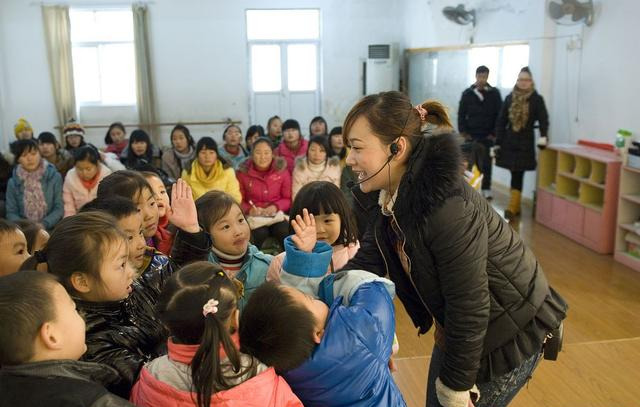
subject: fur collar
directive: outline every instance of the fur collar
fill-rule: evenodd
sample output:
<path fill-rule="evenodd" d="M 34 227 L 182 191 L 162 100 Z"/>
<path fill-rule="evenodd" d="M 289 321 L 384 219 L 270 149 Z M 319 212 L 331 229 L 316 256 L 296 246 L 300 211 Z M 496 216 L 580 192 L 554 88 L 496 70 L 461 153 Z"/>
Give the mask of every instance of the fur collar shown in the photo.
<path fill-rule="evenodd" d="M 449 197 L 462 193 L 462 175 L 460 143 L 455 135 L 450 133 L 433 135 L 427 134 L 415 142 L 411 156 L 398 190 L 398 198 L 393 207 L 394 213 L 407 218 L 407 224 L 423 223 L 425 218 L 431 215 L 433 211 L 441 207 Z"/>

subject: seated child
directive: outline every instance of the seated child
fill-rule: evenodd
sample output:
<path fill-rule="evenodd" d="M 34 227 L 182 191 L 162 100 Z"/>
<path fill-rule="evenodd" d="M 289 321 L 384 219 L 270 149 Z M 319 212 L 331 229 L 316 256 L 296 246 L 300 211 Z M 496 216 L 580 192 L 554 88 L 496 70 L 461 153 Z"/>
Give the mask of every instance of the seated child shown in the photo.
<path fill-rule="evenodd" d="M 30 220 L 23 219 L 16 221 L 17 225 L 24 234 L 27 242 L 27 249 L 29 254 L 32 254 L 40 250 L 45 246 L 48 241 L 50 237 L 49 233 L 43 228 L 41 224 Z"/>
<path fill-rule="evenodd" d="M 236 200 L 230 195 L 220 191 L 209 191 L 196 200 L 199 223 L 210 233 L 212 243 L 209 254 L 203 259 L 220 265 L 227 275 L 240 281 L 243 285 L 244 293 L 238 301 L 238 306 L 241 313 L 249 298 L 255 289 L 266 281 L 267 270 L 272 260 L 272 256 L 262 252 L 250 242 L 251 231 L 245 216 Z"/>
<path fill-rule="evenodd" d="M 74 166 L 66 175 L 63 186 L 64 217 L 76 214 L 81 207 L 88 202 L 96 198 L 98 185 L 101 180 L 113 172 L 102 163 L 99 151 L 92 145 L 88 144 L 73 150 Z"/>
<path fill-rule="evenodd" d="M 295 393 L 306 406 L 348 405 L 353 406 L 406 406 L 405 402 L 392 377 L 388 364 L 392 351 L 395 321 L 393 301 L 388 291 L 393 291 L 393 283 L 370 273 L 353 270 L 325 276 L 332 249 L 324 242 L 316 243 L 316 233 L 313 218 L 304 210 L 304 215 L 291 222 L 296 234 L 285 241 L 286 253 L 282 282 L 291 281 L 299 288 L 269 282 L 256 289 L 241 316 L 239 333 L 242 352 L 251 354 L 283 375 Z M 316 293 L 322 300 L 312 297 Z"/>
<path fill-rule="evenodd" d="M 328 274 L 343 267 L 357 252 L 359 245 L 357 238 L 357 228 L 355 218 L 341 190 L 331 182 L 323 181 L 317 181 L 305 185 L 299 192 L 293 202 L 290 212 L 290 216 L 293 220 L 297 215 L 302 215 L 305 208 L 313 215 L 316 223 L 317 240 L 325 242 L 331 246 L 333 252 L 329 268 L 326 270 Z M 282 266 L 285 256 L 284 252 L 275 256 L 269 267 L 267 280 L 279 282 Z"/>
<path fill-rule="evenodd" d="M 62 178 L 54 166 L 42 158 L 39 151 L 37 142 L 31 138 L 27 140 L 19 140 L 12 144 L 12 151 L 18 163 L 8 184 L 6 195 L 6 211 L 7 219 L 14 221 L 25 218 L 41 223 L 47 230 L 51 230 L 63 216 L 62 185 Z"/>
<path fill-rule="evenodd" d="M 128 402 L 108 392 L 103 386 L 117 378 L 117 372 L 112 368 L 101 364 L 77 361 L 87 350 L 85 343 L 85 322 L 78 313 L 74 302 L 52 275 L 35 271 L 23 271 L 0 278 L 0 367 L 0 406 L 21 406 L 25 407 L 48 406 L 132 406 Z"/>
<path fill-rule="evenodd" d="M 29 257 L 28 244 L 24 234 L 17 225 L 4 219 L 0 219 L 0 260 L 0 276 L 8 275 L 17 272 L 24 261 Z"/>
<path fill-rule="evenodd" d="M 163 289 L 158 301 L 158 310 L 160 319 L 170 331 L 171 336 L 168 342 L 168 354 L 153 360 L 145 365 L 132 391 L 131 401 L 138 406 L 160 407 L 165 406 L 197 406 L 201 407 L 218 406 L 303 406 L 283 378 L 251 356 L 238 352 L 238 303 L 241 287 L 230 280 L 218 266 L 207 262 L 195 262 L 183 268 L 172 276 Z"/>

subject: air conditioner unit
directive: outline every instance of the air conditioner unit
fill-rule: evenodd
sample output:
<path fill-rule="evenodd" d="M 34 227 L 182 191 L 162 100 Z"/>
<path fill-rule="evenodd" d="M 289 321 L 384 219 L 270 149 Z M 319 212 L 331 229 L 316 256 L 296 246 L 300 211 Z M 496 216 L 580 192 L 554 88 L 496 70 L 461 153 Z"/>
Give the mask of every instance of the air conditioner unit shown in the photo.
<path fill-rule="evenodd" d="M 368 57 L 366 62 L 364 94 L 372 94 L 385 91 L 399 90 L 399 67 L 398 46 L 395 44 L 375 44 L 368 46 Z"/>

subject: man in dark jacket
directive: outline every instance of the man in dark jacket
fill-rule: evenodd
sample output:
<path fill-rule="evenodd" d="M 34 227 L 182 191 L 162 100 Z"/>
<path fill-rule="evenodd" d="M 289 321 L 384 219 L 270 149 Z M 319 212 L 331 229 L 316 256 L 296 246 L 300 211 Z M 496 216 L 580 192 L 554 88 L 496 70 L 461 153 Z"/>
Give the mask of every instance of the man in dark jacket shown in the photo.
<path fill-rule="evenodd" d="M 490 154 L 490 150 L 495 141 L 495 126 L 502 102 L 501 96 L 498 89 L 488 84 L 489 69 L 483 65 L 476 68 L 476 82 L 463 92 L 460 100 L 458 114 L 458 129 L 461 135 L 483 146 L 481 160 L 477 165 L 483 174 L 482 189 L 483 196 L 491 200 L 491 180 L 492 166 Z"/>

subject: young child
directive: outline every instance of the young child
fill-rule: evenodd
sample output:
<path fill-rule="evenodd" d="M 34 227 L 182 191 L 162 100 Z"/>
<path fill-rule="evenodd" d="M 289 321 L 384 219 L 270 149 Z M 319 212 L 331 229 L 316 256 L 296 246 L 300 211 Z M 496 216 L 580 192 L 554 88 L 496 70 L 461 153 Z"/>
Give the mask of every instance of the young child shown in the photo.
<path fill-rule="evenodd" d="M 242 283 L 244 287 L 243 293 L 238 300 L 238 306 L 241 311 L 255 289 L 265 282 L 268 269 L 273 257 L 260 251 L 257 247 L 250 243 L 251 231 L 248 223 L 238 203 L 228 194 L 218 191 L 210 191 L 196 201 L 199 224 L 208 231 L 212 241 L 211 250 L 207 258 L 210 262 L 219 264 L 228 276 L 236 279 Z"/>
<path fill-rule="evenodd" d="M 299 124 L 296 120 L 288 119 L 282 125 L 282 142 L 275 148 L 274 153 L 279 156 L 285 159 L 287 163 L 287 169 L 290 175 L 292 174 L 296 158 L 305 156 L 308 148 L 308 141 L 303 138 L 301 133 Z"/>
<path fill-rule="evenodd" d="M 349 150 L 347 146 L 345 146 L 342 133 L 342 126 L 337 126 L 332 128 L 329 134 L 329 144 L 334 156 L 337 156 L 340 160 L 341 168 L 345 168 L 346 164 L 346 157 L 348 156 Z"/>
<path fill-rule="evenodd" d="M 27 242 L 27 249 L 29 254 L 32 254 L 42 249 L 48 241 L 50 237 L 49 233 L 38 223 L 27 219 L 17 220 L 16 224 L 24 234 Z"/>
<path fill-rule="evenodd" d="M 303 406 L 287 384 L 272 368 L 268 368 L 256 359 L 238 352 L 238 304 L 241 288 L 232 282 L 218 266 L 207 262 L 196 262 L 185 267 L 172 276 L 163 289 L 157 304 L 160 319 L 169 330 L 171 335 L 168 341 L 168 355 L 162 356 L 146 364 L 131 393 L 131 401 L 138 406 L 158 407 L 179 405 L 204 407 L 215 406 Z"/>
<path fill-rule="evenodd" d="M 146 180 L 139 172 L 127 170 L 114 172 L 106 177 L 98 184 L 97 197 L 99 199 L 115 196 L 120 196 L 131 200 L 135 203 L 142 215 L 143 223 L 143 232 L 149 246 L 153 247 L 157 247 L 157 242 L 155 238 L 157 232 L 159 220 L 159 212 L 154 191 Z"/>
<path fill-rule="evenodd" d="M 82 213 L 63 219 L 54 230 L 45 248 L 23 265 L 22 269 L 34 269 L 37 264 L 46 263 L 49 273 L 56 276 L 74 299 L 86 322 L 87 343 L 88 349 L 82 360 L 107 364 L 117 370 L 120 380 L 108 388 L 119 395 L 127 397 L 140 369 L 144 363 L 162 354 L 167 332 L 158 319 L 154 307 L 160 290 L 172 272 L 172 268 L 156 269 L 147 269 L 139 278 L 135 278 L 135 272 L 129 261 L 130 246 L 127 235 L 118 227 L 116 219 L 108 214 L 94 211 Z M 137 230 L 141 227 L 138 214 Z"/>
<path fill-rule="evenodd" d="M 109 393 L 103 386 L 117 379 L 117 371 L 105 365 L 77 361 L 87 350 L 85 343 L 85 322 L 76 309 L 76 305 L 64 288 L 52 275 L 35 271 L 24 271 L 0 278 L 0 374 L 0 405 L 32 407 L 41 406 L 132 406 L 127 401 Z"/>
<path fill-rule="evenodd" d="M 303 210 L 306 209 L 315 216 L 317 236 L 317 241 L 324 241 L 332 247 L 332 257 L 330 265 L 326 272 L 328 274 L 343 267 L 357 252 L 359 246 L 355 218 L 348 204 L 339 188 L 327 181 L 317 181 L 306 185 L 301 189 L 293 203 L 290 213 L 291 219 L 303 214 Z M 267 278 L 268 281 L 280 282 L 280 276 L 285 256 L 284 252 L 275 256 L 269 267 Z"/>
<path fill-rule="evenodd" d="M 84 140 L 85 131 L 82 125 L 72 120 L 63 127 L 63 133 L 65 140 L 65 150 L 71 151 L 86 144 Z"/>
<path fill-rule="evenodd" d="M 128 143 L 128 139 L 126 137 L 126 131 L 124 125 L 120 122 L 113 122 L 109 127 L 104 140 L 106 145 L 105 152 L 112 153 L 116 155 L 116 156 L 120 156 L 123 150 L 127 147 Z"/>
<path fill-rule="evenodd" d="M 220 156 L 217 144 L 211 137 L 203 137 L 198 142 L 196 146 L 196 158 L 192 163 L 191 167 L 183 170 L 181 178 L 187 182 L 191 188 L 195 199 L 212 190 L 224 191 L 232 196 L 240 203 L 242 198 L 238 181 L 235 175 L 235 171 L 224 158 Z"/>
<path fill-rule="evenodd" d="M 183 170 L 190 167 L 195 157 L 195 143 L 188 128 L 182 124 L 178 124 L 172 129 L 170 138 L 171 142 L 171 148 L 166 149 L 162 155 L 162 168 L 171 178 L 176 179 L 180 178 Z"/>
<path fill-rule="evenodd" d="M 121 154 L 120 159 L 127 169 L 135 170 L 138 165 L 143 164 L 149 164 L 157 168 L 161 168 L 161 161 L 160 152 L 151 142 L 149 135 L 144 130 L 137 129 L 132 132 L 129 141 L 129 145 Z"/>
<path fill-rule="evenodd" d="M 173 235 L 168 228 L 170 223 L 169 220 L 171 213 L 171 208 L 169 196 L 167 189 L 160 176 L 156 173 L 148 171 L 145 171 L 141 173 L 148 183 L 154 192 L 159 215 L 158 226 L 156 233 L 154 236 L 154 241 L 158 250 L 169 257 L 173 244 Z"/>
<path fill-rule="evenodd" d="M 293 171 L 292 182 L 292 198 L 294 199 L 301 188 L 307 184 L 314 181 L 329 181 L 339 187 L 342 168 L 341 169 L 339 158 L 334 156 L 328 142 L 327 137 L 323 136 L 314 136 L 310 140 L 306 155 L 306 157 L 301 157 L 296 160 L 296 166 Z"/>
<path fill-rule="evenodd" d="M 94 146 L 88 144 L 73 150 L 74 168 L 70 170 L 64 181 L 63 188 L 64 216 L 66 217 L 76 214 L 80 208 L 88 202 L 96 198 L 98 186 L 99 182 L 112 172 L 108 167 L 102 164 L 100 155 L 98 151 Z"/>
<path fill-rule="evenodd" d="M 29 219 L 41 223 L 47 230 L 51 230 L 62 217 L 63 213 L 62 190 L 62 178 L 53 165 L 42 159 L 36 141 L 32 139 L 15 141 L 12 145 L 12 151 L 16 158 L 18 163 L 8 184 L 6 198 L 7 220 Z"/>
<path fill-rule="evenodd" d="M 393 283 L 365 271 L 348 271 L 324 277 L 331 254 L 331 248 L 324 242 L 317 243 L 314 218 L 305 211 L 304 221 L 299 215 L 292 223 L 296 234 L 286 239 L 287 258 L 284 267 L 300 289 L 271 282 L 264 284 L 255 291 L 241 316 L 239 334 L 242 351 L 254 356 L 283 375 L 295 393 L 305 405 L 316 406 L 334 405 L 338 401 L 342 405 L 377 406 L 406 406 L 405 401 L 393 380 L 389 366 L 394 337 L 394 307 L 390 293 L 394 291 Z M 314 293 L 323 300 L 314 299 Z"/>
<path fill-rule="evenodd" d="M 231 164 L 235 171 L 241 163 L 245 161 L 248 156 L 248 153 L 242 145 L 242 133 L 239 126 L 233 124 L 226 127 L 223 133 L 223 139 L 224 143 L 222 149 L 218 150 L 221 156 L 231 163 Z"/>
<path fill-rule="evenodd" d="M 62 148 L 55 135 L 49 132 L 41 132 L 38 137 L 39 150 L 42 157 L 55 166 L 58 171 L 64 179 L 67 173 L 73 166 L 74 162 L 73 155 L 67 150 Z"/>
<path fill-rule="evenodd" d="M 0 257 L 3 261 L 0 261 L 0 276 L 8 275 L 17 272 L 22 264 L 29 256 L 28 245 L 25 235 L 17 225 L 4 219 L 0 219 Z"/>

